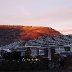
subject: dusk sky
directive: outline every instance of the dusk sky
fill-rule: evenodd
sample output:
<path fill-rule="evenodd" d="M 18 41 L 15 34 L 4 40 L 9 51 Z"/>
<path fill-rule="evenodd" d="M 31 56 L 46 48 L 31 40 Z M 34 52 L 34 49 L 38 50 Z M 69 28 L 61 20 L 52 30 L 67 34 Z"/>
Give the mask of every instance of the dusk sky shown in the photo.
<path fill-rule="evenodd" d="M 17 25 L 32 26 L 46 26 L 51 27 L 59 31 L 64 34 L 72 34 L 72 0 L 0 0 L 0 25 Z"/>

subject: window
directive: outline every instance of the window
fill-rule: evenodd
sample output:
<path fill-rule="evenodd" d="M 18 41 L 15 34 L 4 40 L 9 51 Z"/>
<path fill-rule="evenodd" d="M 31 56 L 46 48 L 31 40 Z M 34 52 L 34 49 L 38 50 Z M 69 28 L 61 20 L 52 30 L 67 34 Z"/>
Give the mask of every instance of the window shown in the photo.
<path fill-rule="evenodd" d="M 38 51 L 37 48 L 31 48 L 31 55 L 32 57 L 36 57 L 38 55 Z"/>
<path fill-rule="evenodd" d="M 64 47 L 65 51 L 70 51 L 70 47 Z"/>
<path fill-rule="evenodd" d="M 45 55 L 45 51 L 43 49 L 39 49 L 39 55 Z"/>
<path fill-rule="evenodd" d="M 56 48 L 55 51 L 56 53 L 60 53 L 65 51 L 65 49 L 63 48 Z"/>

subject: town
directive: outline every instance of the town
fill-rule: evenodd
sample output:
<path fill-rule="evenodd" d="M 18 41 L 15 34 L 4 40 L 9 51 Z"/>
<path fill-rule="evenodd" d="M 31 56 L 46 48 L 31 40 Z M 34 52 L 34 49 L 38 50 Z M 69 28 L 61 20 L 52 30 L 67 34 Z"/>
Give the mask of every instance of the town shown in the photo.
<path fill-rule="evenodd" d="M 45 69 L 56 68 L 60 68 L 60 66 L 62 66 L 60 62 L 68 57 L 70 57 L 71 56 L 72 58 L 72 45 L 60 45 L 58 46 L 54 45 L 50 45 L 45 47 L 37 46 L 23 46 L 20 48 L 21 47 L 14 49 L 16 48 L 9 48 L 11 49 L 7 48 L 1 48 L 0 51 L 0 60 L 1 58 L 0 62 L 1 64 L 0 63 L 1 68 L 0 66 L 1 69 L 3 65 L 3 69 L 4 67 L 5 63 L 7 67 L 8 63 L 10 68 L 12 67 L 10 67 L 12 63 L 13 67 L 12 68 L 17 65 L 18 66 L 14 68 L 17 69 L 15 68 L 20 69 L 29 69 L 27 68 L 32 69 L 30 68 L 35 69 L 35 68 L 38 69 Z M 66 66 L 67 67 L 65 62 L 65 66 L 63 65 L 65 67 Z M 7 69 L 6 66 L 5 69 Z M 31 66 L 32 65 L 34 66 Z"/>
<path fill-rule="evenodd" d="M 61 67 L 65 68 L 70 67 L 71 67 L 71 64 L 72 66 L 70 59 L 71 61 L 72 53 L 72 46 L 70 37 L 71 38 L 69 35 L 70 38 L 68 38 L 68 36 L 65 36 L 64 41 L 63 43 L 60 42 L 56 44 L 56 43 L 52 41 L 54 40 L 53 37 L 52 38 L 53 40 L 50 40 L 51 37 L 47 39 L 47 37 L 39 37 L 39 38 L 34 40 L 30 40 L 26 42 L 22 41 L 15 42 L 5 46 L 0 47 L 0 64 L 1 62 L 0 66 L 1 66 L 0 68 L 2 68 L 2 66 L 6 68 L 6 66 L 3 66 L 7 64 L 10 68 L 13 68 L 11 67 L 10 66 L 14 65 L 13 66 L 13 67 L 16 66 L 16 65 L 18 66 L 14 68 L 17 69 L 15 68 L 19 69 L 17 68 L 21 69 L 25 69 L 29 68 L 32 69 L 30 68 L 34 69 L 34 68 L 38 69 L 36 68 L 41 69 L 50 69 L 57 68 L 57 69 Z M 59 36 L 59 42 L 61 37 L 63 38 L 62 35 L 60 38 Z M 48 40 L 51 41 L 53 42 L 47 42 Z M 40 43 L 38 45 L 38 42 L 42 42 Z M 58 38 L 55 39 L 58 40 Z M 67 40 L 69 42 L 66 42 Z M 65 41 L 65 45 L 64 43 Z M 65 40 L 66 38 L 66 41 Z"/>

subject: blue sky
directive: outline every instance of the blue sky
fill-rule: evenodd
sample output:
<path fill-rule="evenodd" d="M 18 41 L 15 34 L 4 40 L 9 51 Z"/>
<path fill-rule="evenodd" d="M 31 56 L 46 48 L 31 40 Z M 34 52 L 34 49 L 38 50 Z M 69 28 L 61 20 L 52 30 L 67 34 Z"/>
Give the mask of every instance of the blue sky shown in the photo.
<path fill-rule="evenodd" d="M 33 26 L 46 26 L 51 27 L 59 31 L 64 34 L 72 34 L 72 0 L 0 0 L 0 25 L 4 24 L 5 25 L 18 25 Z"/>

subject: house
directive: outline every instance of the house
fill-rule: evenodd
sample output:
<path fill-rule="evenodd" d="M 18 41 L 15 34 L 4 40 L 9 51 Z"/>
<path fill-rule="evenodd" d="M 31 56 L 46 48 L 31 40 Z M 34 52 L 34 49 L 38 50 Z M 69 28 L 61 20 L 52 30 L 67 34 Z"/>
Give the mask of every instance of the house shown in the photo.
<path fill-rule="evenodd" d="M 1 49 L 6 51 L 9 52 L 11 52 L 16 51 L 21 52 L 21 56 L 25 56 L 23 57 L 27 56 L 30 56 L 34 58 L 38 56 L 40 56 L 44 58 L 48 58 L 46 59 L 50 60 L 54 59 L 54 55 L 59 54 L 63 52 L 72 52 L 72 46 L 70 45 L 56 46 L 58 45 L 50 45 L 45 47 L 39 46 L 23 46 L 19 48 L 13 49 L 14 48 L 10 49 L 5 50 L 7 49 Z M 0 51 L 1 53 L 1 50 Z"/>

